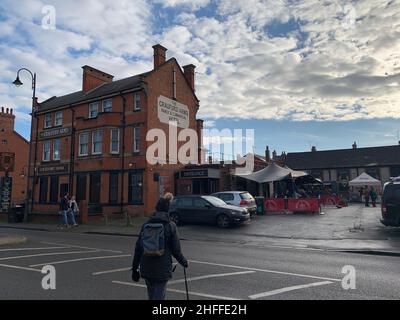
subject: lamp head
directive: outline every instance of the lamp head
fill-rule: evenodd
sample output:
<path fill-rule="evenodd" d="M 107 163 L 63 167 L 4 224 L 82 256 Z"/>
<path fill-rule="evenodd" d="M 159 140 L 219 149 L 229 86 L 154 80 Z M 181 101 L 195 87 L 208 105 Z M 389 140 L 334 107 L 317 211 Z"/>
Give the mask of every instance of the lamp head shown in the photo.
<path fill-rule="evenodd" d="M 16 76 L 18 77 L 14 80 L 13 84 L 18 87 L 24 84 L 20 81 L 19 76 Z"/>

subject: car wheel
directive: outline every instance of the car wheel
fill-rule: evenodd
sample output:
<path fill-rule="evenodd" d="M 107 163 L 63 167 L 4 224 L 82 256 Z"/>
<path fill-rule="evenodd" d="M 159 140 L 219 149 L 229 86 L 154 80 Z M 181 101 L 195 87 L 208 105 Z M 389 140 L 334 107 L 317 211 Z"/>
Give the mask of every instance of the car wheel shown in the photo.
<path fill-rule="evenodd" d="M 221 228 L 225 228 L 229 227 L 230 223 L 230 220 L 228 216 L 224 214 L 222 214 L 217 217 L 217 226 Z"/>
<path fill-rule="evenodd" d="M 180 225 L 181 224 L 181 220 L 178 214 L 179 213 L 174 212 L 170 214 L 170 220 L 176 224 L 176 225 Z"/>

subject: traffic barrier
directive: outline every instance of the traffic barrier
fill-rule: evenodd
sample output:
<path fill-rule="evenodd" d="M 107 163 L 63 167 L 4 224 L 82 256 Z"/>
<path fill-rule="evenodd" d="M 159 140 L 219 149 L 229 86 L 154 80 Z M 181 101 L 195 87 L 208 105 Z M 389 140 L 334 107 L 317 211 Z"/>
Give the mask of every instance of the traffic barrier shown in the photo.
<path fill-rule="evenodd" d="M 266 213 L 275 212 L 285 212 L 285 199 L 279 198 L 267 198 L 266 200 L 265 198 L 264 205 L 265 211 Z"/>
<path fill-rule="evenodd" d="M 322 195 L 320 200 L 322 205 L 334 205 L 334 206 L 338 205 L 339 201 L 340 200 L 338 196 L 324 195 Z"/>
<path fill-rule="evenodd" d="M 319 213 L 320 211 L 320 206 L 319 199 L 315 198 L 304 198 L 300 199 L 288 199 L 288 211 L 295 212 L 304 212 Z"/>

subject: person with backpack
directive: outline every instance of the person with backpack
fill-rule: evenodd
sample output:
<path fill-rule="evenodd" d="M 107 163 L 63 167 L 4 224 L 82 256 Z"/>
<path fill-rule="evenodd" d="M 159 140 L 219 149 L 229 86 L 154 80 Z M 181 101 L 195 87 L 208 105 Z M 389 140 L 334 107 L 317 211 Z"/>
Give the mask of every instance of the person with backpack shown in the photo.
<path fill-rule="evenodd" d="M 373 187 L 371 187 L 370 194 L 370 196 L 373 208 L 374 207 L 376 207 L 377 194 Z"/>
<path fill-rule="evenodd" d="M 188 268 L 188 261 L 183 255 L 181 251 L 180 241 L 177 227 L 174 222 L 170 221 L 168 212 L 169 208 L 169 201 L 171 198 L 165 196 L 158 201 L 155 214 L 142 226 L 140 234 L 135 246 L 135 250 L 132 265 L 132 280 L 137 283 L 141 277 L 145 279 L 149 300 L 165 300 L 167 282 L 172 278 L 172 255 L 184 268 Z"/>

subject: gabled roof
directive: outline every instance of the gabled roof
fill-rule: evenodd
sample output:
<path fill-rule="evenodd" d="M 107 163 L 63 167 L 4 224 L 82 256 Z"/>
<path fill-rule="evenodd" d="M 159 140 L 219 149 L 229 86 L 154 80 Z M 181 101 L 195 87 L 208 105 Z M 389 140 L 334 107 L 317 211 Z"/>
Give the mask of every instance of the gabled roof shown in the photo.
<path fill-rule="evenodd" d="M 350 168 L 374 166 L 400 165 L 400 145 L 394 145 L 392 146 L 373 147 L 350 149 L 345 149 L 309 152 L 287 153 L 287 154 L 284 160 L 284 164 L 294 169 L 308 170 L 313 169 L 340 168 Z"/>
<path fill-rule="evenodd" d="M 40 103 L 38 111 L 40 112 L 53 109 L 71 104 L 74 104 L 83 101 L 93 99 L 122 91 L 139 87 L 143 77 L 147 75 L 148 73 L 141 74 L 108 83 L 103 84 L 85 93 L 81 90 L 73 93 L 58 97 L 53 97 Z"/>

